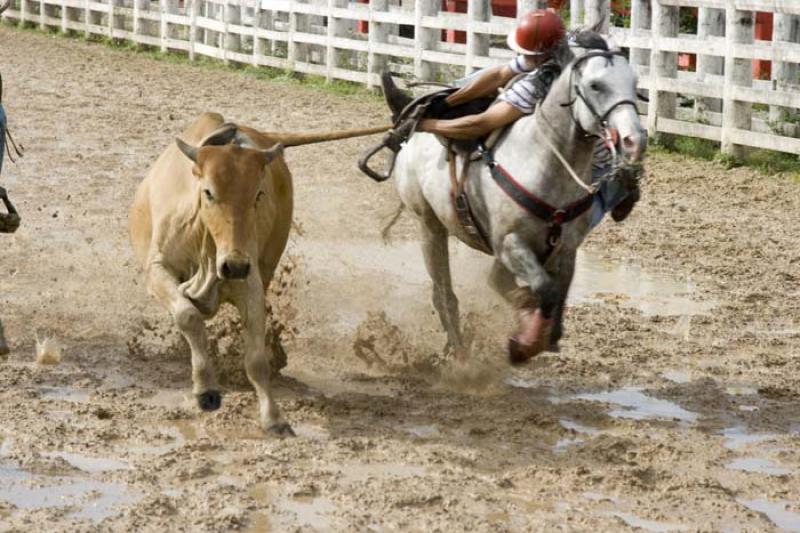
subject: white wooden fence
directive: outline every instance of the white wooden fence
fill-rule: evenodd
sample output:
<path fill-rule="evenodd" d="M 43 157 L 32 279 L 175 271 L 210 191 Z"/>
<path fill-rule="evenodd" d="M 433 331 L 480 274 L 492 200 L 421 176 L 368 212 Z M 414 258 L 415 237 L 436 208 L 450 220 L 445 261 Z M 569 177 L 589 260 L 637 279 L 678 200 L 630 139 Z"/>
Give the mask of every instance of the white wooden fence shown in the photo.
<path fill-rule="evenodd" d="M 185 53 L 192 59 L 200 55 L 225 61 L 271 67 L 374 85 L 384 68 L 421 79 L 449 79 L 507 60 L 511 55 L 504 45 L 506 33 L 515 26 L 514 18 L 496 15 L 488 0 L 458 0 L 466 13 L 445 12 L 445 0 L 17 0 L 3 16 L 8 19 L 47 28 L 108 37 Z M 617 44 L 630 50 L 630 59 L 640 75 L 640 87 L 649 91 L 650 103 L 641 107 L 651 135 L 684 135 L 719 141 L 725 152 L 739 156 L 745 146 L 800 153 L 800 78 L 800 0 L 619 0 L 631 7 L 629 17 L 609 17 L 609 0 L 569 0 L 570 25 L 601 23 Z M 774 30 L 771 41 L 754 39 L 754 12 L 774 13 Z M 771 80 L 753 80 L 752 60 L 772 61 Z M 680 33 L 679 18 L 695 7 L 698 11 L 695 33 Z M 545 4 L 545 0 L 516 0 L 517 13 Z M 694 71 L 679 70 L 678 62 L 692 53 L 697 59 Z M 462 32 L 462 43 L 442 38 L 447 30 Z"/>

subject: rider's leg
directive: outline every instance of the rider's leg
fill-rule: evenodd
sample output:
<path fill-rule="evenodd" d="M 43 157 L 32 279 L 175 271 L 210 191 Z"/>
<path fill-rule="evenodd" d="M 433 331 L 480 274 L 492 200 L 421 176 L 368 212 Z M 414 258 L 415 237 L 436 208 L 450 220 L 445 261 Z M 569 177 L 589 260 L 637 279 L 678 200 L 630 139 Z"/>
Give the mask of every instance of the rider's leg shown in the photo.
<path fill-rule="evenodd" d="M 396 122 L 401 112 L 413 99 L 410 95 L 400 89 L 396 86 L 390 72 L 383 72 L 381 76 L 381 83 L 385 99 L 392 113 L 392 121 Z"/>

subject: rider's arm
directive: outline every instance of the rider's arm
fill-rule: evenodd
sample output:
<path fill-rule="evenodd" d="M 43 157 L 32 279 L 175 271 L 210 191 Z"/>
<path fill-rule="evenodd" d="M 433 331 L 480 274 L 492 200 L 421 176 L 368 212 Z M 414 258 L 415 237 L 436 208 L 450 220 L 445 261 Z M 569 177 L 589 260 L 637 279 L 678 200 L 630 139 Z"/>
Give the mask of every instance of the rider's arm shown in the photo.
<path fill-rule="evenodd" d="M 447 104 L 452 107 L 486 96 L 495 96 L 498 89 L 506 85 L 516 74 L 509 65 L 501 65 L 486 69 L 474 80 L 446 98 Z"/>
<path fill-rule="evenodd" d="M 449 138 L 460 139 L 473 139 L 482 137 L 494 130 L 509 124 L 522 117 L 525 114 L 507 102 L 498 102 L 482 113 L 475 115 L 470 115 L 450 120 L 428 119 L 422 120 L 417 127 L 417 131 L 423 131 L 442 135 Z"/>

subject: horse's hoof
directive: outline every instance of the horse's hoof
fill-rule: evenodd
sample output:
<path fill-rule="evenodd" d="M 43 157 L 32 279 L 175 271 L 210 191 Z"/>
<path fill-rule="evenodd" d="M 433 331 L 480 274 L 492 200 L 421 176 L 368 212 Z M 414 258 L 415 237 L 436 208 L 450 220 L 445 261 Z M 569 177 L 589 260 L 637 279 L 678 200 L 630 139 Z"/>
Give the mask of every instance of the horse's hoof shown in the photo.
<path fill-rule="evenodd" d="M 274 435 L 284 437 L 295 437 L 296 435 L 291 426 L 286 422 L 281 422 L 272 425 L 267 428 L 267 432 Z"/>
<path fill-rule="evenodd" d="M 4 356 L 9 354 L 10 350 L 8 346 L 4 343 L 0 343 L 0 356 Z"/>
<path fill-rule="evenodd" d="M 221 406 L 221 395 L 219 391 L 213 390 L 209 390 L 196 396 L 198 405 L 201 410 L 208 412 L 218 410 Z"/>
<path fill-rule="evenodd" d="M 525 363 L 532 358 L 544 351 L 543 346 L 539 343 L 530 344 L 530 345 L 520 342 L 517 336 L 509 338 L 508 347 L 509 360 L 511 364 L 517 366 Z"/>

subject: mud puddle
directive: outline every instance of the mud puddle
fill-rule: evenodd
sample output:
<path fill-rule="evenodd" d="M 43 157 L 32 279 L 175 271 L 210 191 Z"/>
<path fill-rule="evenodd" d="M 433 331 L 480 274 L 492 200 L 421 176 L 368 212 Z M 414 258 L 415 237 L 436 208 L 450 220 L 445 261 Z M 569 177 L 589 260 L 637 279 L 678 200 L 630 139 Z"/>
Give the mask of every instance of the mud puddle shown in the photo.
<path fill-rule="evenodd" d="M 57 507 L 70 509 L 68 516 L 78 519 L 88 519 L 96 522 L 118 513 L 120 506 L 134 504 L 141 498 L 138 494 L 130 491 L 125 484 L 106 482 L 85 478 L 62 476 L 43 476 L 35 475 L 20 468 L 11 463 L 0 463 L 0 499 L 12 504 L 17 510 L 24 510 Z"/>
<path fill-rule="evenodd" d="M 400 324 L 418 323 L 419 313 L 430 313 L 430 279 L 426 271 L 420 245 L 413 241 L 384 245 L 370 241 L 359 242 L 323 241 L 302 239 L 297 242 L 296 250 L 313 268 L 315 278 L 336 280 L 326 285 L 325 296 L 317 294 L 313 283 L 304 290 L 316 292 L 314 313 L 320 316 L 319 323 L 341 333 L 353 330 L 363 319 L 366 312 L 375 309 L 376 297 L 393 304 L 385 308 L 391 321 Z M 690 278 L 683 279 L 649 272 L 632 262 L 610 262 L 591 252 L 579 250 L 576 269 L 569 296 L 569 305 L 588 303 L 602 303 L 611 297 L 622 306 L 636 309 L 647 315 L 680 315 L 686 317 L 708 313 L 716 304 L 712 301 L 702 300 Z M 461 243 L 450 240 L 450 258 L 455 290 L 467 308 L 476 310 L 487 309 L 494 305 L 506 305 L 486 284 L 493 259 L 470 249 Z M 348 275 L 358 282 L 358 291 L 353 291 Z"/>
<path fill-rule="evenodd" d="M 698 414 L 687 410 L 672 402 L 650 396 L 644 393 L 642 388 L 636 387 L 626 387 L 621 389 L 610 391 L 577 394 L 569 397 L 570 400 L 579 400 L 612 404 L 620 407 L 609 410 L 608 415 L 617 418 L 628 418 L 637 420 L 658 419 L 678 420 L 684 423 L 693 423 L 699 418 Z"/>
<path fill-rule="evenodd" d="M 762 499 L 746 500 L 740 499 L 739 502 L 751 510 L 765 515 L 775 526 L 784 531 L 793 532 L 800 532 L 800 513 L 790 511 L 785 508 L 791 505 L 797 506 L 796 503 L 781 500 L 777 501 L 771 501 Z"/>

